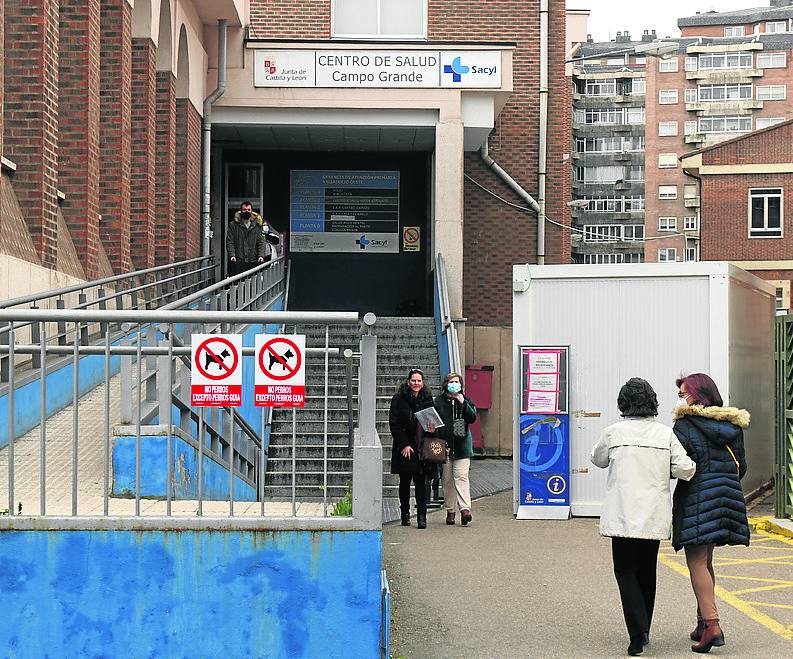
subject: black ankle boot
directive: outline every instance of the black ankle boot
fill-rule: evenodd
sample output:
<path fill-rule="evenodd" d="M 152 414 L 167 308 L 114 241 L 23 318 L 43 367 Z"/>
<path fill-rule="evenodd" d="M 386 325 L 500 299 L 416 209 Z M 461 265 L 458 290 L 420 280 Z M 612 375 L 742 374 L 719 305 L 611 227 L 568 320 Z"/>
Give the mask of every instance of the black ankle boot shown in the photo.
<path fill-rule="evenodd" d="M 627 652 L 631 656 L 637 656 L 642 654 L 643 650 L 642 639 L 642 635 L 637 637 L 631 637 Z"/>
<path fill-rule="evenodd" d="M 401 525 L 404 526 L 409 526 L 411 525 L 410 518 L 410 513 L 408 512 L 402 512 L 401 517 Z"/>
<path fill-rule="evenodd" d="M 420 529 L 426 529 L 427 527 L 427 523 L 426 512 L 424 513 L 418 513 L 417 516 L 417 527 Z"/>

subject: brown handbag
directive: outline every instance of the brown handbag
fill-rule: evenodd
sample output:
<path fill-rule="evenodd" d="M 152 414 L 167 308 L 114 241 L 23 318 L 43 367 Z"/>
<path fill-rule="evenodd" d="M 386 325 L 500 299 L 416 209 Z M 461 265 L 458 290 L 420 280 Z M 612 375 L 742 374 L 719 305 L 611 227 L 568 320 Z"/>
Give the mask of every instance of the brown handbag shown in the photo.
<path fill-rule="evenodd" d="M 420 460 L 434 464 L 443 464 L 447 461 L 448 447 L 445 440 L 437 437 L 428 437 L 424 436 L 420 452 Z"/>

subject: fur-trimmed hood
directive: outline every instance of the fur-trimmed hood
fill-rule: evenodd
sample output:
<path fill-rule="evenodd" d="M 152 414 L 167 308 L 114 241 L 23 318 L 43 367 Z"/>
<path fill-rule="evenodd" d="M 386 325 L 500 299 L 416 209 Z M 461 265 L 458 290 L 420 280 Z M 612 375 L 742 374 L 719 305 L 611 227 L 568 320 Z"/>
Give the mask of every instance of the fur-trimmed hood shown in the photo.
<path fill-rule="evenodd" d="M 672 419 L 677 420 L 686 416 L 696 416 L 711 419 L 718 421 L 726 421 L 735 425 L 741 428 L 748 428 L 750 421 L 750 414 L 747 410 L 733 407 L 710 406 L 706 407 L 698 405 L 676 407 Z"/>

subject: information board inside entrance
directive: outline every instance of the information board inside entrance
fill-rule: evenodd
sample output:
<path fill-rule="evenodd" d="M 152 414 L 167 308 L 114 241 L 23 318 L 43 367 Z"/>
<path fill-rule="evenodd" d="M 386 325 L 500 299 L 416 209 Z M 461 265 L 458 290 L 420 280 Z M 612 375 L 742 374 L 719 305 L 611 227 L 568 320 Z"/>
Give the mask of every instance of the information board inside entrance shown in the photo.
<path fill-rule="evenodd" d="M 290 205 L 290 251 L 298 252 L 398 253 L 400 236 L 399 219 L 399 191 L 400 175 L 398 171 L 349 171 L 293 170 L 291 174 Z"/>

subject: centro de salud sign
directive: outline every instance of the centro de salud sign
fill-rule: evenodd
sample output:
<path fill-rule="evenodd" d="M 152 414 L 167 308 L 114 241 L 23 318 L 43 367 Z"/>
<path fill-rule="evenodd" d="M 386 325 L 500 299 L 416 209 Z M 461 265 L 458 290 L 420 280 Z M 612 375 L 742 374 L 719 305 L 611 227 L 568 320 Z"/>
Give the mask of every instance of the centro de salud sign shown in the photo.
<path fill-rule="evenodd" d="M 399 50 L 254 50 L 254 86 L 258 87 L 381 88 L 501 88 L 501 50 L 464 51 Z"/>

